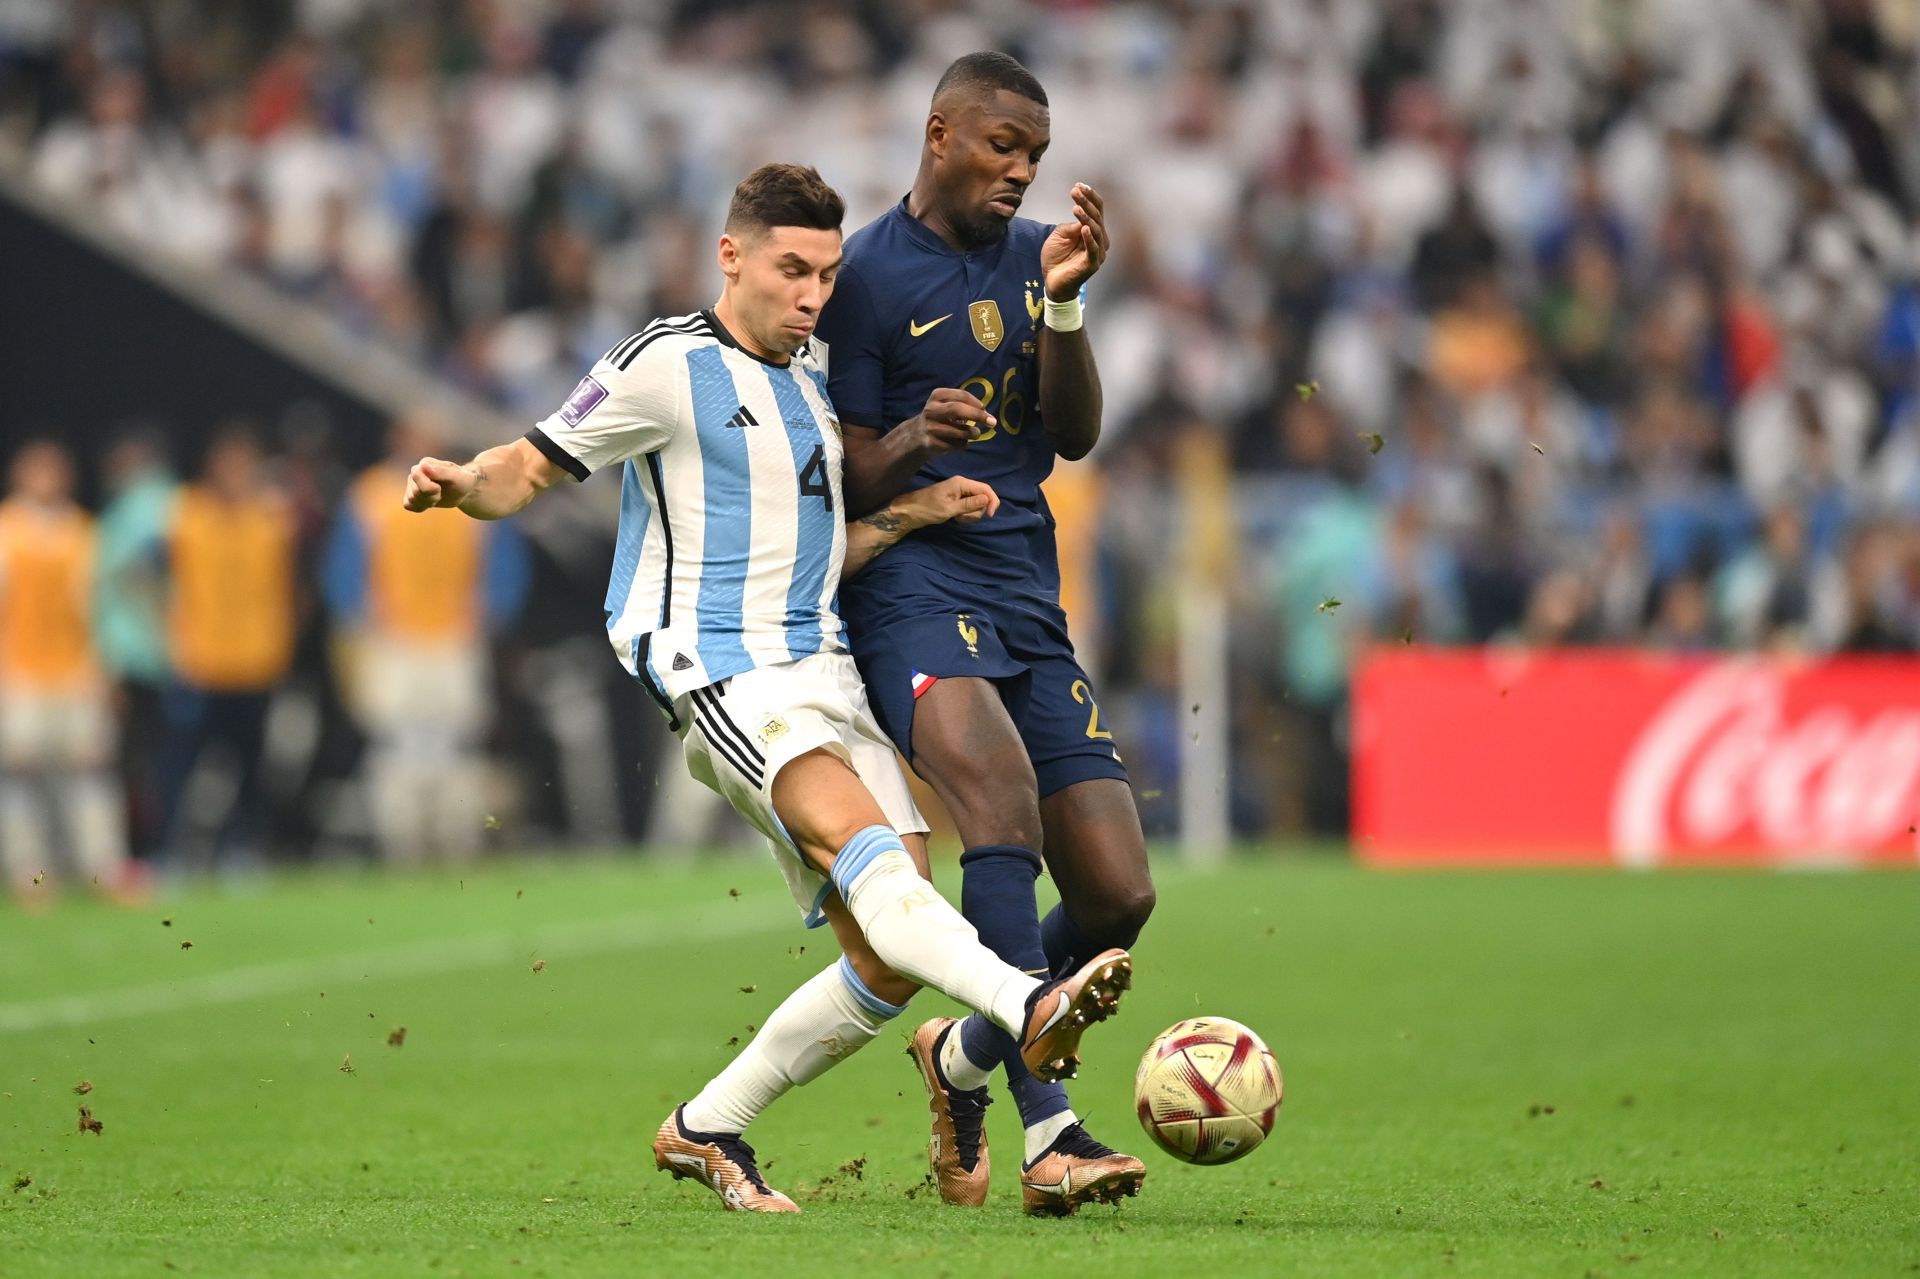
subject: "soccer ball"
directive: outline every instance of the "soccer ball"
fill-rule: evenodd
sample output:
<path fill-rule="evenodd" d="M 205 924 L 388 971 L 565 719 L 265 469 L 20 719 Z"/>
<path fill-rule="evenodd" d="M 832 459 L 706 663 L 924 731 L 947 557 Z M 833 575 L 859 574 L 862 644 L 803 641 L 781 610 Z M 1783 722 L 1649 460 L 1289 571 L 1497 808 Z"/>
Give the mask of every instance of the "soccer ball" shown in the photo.
<path fill-rule="evenodd" d="M 1186 1019 L 1167 1029 L 1150 1044 L 1136 1072 L 1135 1086 L 1136 1109 L 1143 1128 L 1164 1151 L 1184 1162 L 1207 1165 L 1222 1164 L 1239 1159 L 1260 1145 L 1270 1131 L 1283 1096 L 1282 1075 L 1272 1053 L 1254 1032 L 1237 1022 L 1219 1016 Z"/>

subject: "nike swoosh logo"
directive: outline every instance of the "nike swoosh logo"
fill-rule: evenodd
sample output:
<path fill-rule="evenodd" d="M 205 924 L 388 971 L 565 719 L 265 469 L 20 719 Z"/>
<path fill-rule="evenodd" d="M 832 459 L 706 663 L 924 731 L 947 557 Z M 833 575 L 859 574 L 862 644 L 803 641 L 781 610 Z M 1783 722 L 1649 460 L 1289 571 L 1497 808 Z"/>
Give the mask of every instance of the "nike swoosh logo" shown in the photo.
<path fill-rule="evenodd" d="M 951 317 L 953 313 L 949 313 L 924 324 L 915 323 L 910 318 L 908 327 L 911 336 L 916 338 L 924 334 Z"/>
<path fill-rule="evenodd" d="M 1071 1002 L 1066 993 L 1062 991 L 1057 993 L 1058 1004 L 1055 1010 L 1042 1025 L 1033 1037 L 1036 1041 L 1050 1031 L 1068 1012 Z"/>
<path fill-rule="evenodd" d="M 1052 1184 L 1030 1180 L 1027 1185 L 1037 1191 L 1058 1196 L 1064 1198 L 1069 1195 L 1071 1180 L 1071 1172 L 1063 1174 L 1058 1184 Z"/>

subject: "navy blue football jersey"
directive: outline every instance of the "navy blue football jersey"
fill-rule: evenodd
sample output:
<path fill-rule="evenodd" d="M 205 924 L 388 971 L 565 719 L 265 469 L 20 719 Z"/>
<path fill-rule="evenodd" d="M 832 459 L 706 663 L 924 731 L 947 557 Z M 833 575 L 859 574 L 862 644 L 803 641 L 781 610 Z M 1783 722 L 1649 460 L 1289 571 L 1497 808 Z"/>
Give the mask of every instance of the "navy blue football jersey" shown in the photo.
<path fill-rule="evenodd" d="M 888 430 L 920 413 L 933 389 L 956 386 L 982 401 L 998 423 L 965 449 L 935 459 L 918 473 L 909 487 L 921 487 L 958 474 L 992 485 L 1002 502 L 995 517 L 977 523 L 938 525 L 909 537 L 846 587 L 849 600 L 902 572 L 927 571 L 978 582 L 1016 584 L 1058 595 L 1051 521 L 1040 486 L 1051 471 L 1055 455 L 1039 411 L 1036 356 L 1044 298 L 1040 251 L 1052 225 L 1015 217 L 1000 243 L 973 250 L 957 250 L 908 213 L 905 200 L 846 240 L 845 261 L 815 335 L 825 344 L 830 397 L 842 422 Z"/>

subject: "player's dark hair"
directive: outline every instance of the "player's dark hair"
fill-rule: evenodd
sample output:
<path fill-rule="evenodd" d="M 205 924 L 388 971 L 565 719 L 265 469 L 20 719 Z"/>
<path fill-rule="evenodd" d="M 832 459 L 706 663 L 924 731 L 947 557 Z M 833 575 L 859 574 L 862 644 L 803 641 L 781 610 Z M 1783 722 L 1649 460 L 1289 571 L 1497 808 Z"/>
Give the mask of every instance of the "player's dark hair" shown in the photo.
<path fill-rule="evenodd" d="M 944 94 L 955 89 L 986 96 L 997 90 L 1010 91 L 1043 106 L 1049 106 L 1047 95 L 1037 79 L 1017 60 L 1006 54 L 993 51 L 982 51 L 964 55 L 950 64 L 936 85 L 933 96 L 936 101 Z"/>
<path fill-rule="evenodd" d="M 776 227 L 795 226 L 824 230 L 839 230 L 846 210 L 843 199 L 813 167 L 773 162 L 754 170 L 734 190 L 725 226 L 726 233 L 738 237 L 761 233 Z"/>

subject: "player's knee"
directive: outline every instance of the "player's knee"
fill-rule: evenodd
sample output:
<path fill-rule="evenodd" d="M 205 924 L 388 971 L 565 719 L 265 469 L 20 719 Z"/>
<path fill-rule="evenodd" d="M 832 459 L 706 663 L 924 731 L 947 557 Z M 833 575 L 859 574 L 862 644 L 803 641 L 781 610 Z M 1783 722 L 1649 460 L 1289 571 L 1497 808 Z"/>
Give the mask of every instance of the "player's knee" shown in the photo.
<path fill-rule="evenodd" d="M 1149 880 L 1133 884 L 1121 885 L 1102 890 L 1075 912 L 1075 921 L 1092 941 L 1103 949 L 1111 947 L 1129 948 L 1137 941 L 1156 905 L 1157 893 Z"/>
<path fill-rule="evenodd" d="M 866 990 L 879 999 L 891 1005 L 905 1006 L 920 989 L 918 984 L 896 973 L 870 951 L 848 953 L 847 959 Z"/>

